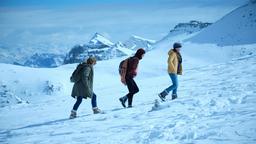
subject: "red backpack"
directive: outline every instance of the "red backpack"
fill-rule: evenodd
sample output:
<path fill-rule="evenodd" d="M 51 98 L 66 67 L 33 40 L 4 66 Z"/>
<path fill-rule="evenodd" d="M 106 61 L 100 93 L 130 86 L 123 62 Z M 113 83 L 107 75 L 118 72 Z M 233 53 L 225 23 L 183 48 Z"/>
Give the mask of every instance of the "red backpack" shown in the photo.
<path fill-rule="evenodd" d="M 121 77 L 126 75 L 128 66 L 128 62 L 130 58 L 128 58 L 126 59 L 121 61 L 119 65 L 119 74 Z"/>

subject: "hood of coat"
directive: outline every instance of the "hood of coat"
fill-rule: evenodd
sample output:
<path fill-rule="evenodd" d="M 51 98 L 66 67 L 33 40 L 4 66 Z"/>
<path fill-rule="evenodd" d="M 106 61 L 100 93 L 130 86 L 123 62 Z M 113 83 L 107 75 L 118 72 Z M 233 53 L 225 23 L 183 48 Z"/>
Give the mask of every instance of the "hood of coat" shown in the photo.
<path fill-rule="evenodd" d="M 84 62 L 79 64 L 82 66 L 88 66 L 92 67 L 92 65 L 90 64 L 86 64 L 88 63 Z"/>
<path fill-rule="evenodd" d="M 141 48 L 137 50 L 135 54 L 135 57 L 139 58 L 140 61 L 142 59 L 142 55 L 145 54 L 145 50 Z"/>
<path fill-rule="evenodd" d="M 92 69 L 93 69 L 93 65 L 88 64 L 85 62 L 81 63 L 77 66 L 80 68 L 89 67 Z"/>
<path fill-rule="evenodd" d="M 170 51 L 169 49 L 168 55 L 172 55 L 171 54 L 175 53 L 173 49 L 171 49 Z"/>

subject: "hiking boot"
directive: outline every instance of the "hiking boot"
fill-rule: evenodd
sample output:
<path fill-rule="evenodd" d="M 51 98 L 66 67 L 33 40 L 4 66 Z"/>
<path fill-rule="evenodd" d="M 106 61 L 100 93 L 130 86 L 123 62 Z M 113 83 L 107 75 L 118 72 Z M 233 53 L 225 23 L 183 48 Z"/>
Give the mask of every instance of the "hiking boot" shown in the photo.
<path fill-rule="evenodd" d="M 93 107 L 95 108 L 92 108 L 94 114 L 102 113 L 101 112 L 101 110 L 97 107 Z"/>
<path fill-rule="evenodd" d="M 177 94 L 172 94 L 172 100 L 176 99 L 177 98 Z"/>
<path fill-rule="evenodd" d="M 126 108 L 126 107 L 125 103 L 127 99 L 125 98 L 127 97 L 123 97 L 119 98 L 119 100 L 124 108 Z"/>
<path fill-rule="evenodd" d="M 169 94 L 165 91 L 164 91 L 159 94 L 158 95 L 162 101 L 165 101 L 166 94 L 167 95 Z"/>
<path fill-rule="evenodd" d="M 76 118 L 77 116 L 77 114 L 75 110 L 71 110 L 71 113 L 69 118 L 72 119 Z"/>
<path fill-rule="evenodd" d="M 132 105 L 128 105 L 127 109 L 128 108 L 132 108 Z"/>

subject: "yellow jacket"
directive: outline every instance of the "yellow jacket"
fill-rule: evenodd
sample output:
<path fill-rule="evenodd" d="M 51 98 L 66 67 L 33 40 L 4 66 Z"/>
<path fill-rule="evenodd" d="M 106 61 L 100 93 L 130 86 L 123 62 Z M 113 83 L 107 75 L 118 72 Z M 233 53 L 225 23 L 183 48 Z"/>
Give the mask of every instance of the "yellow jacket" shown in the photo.
<path fill-rule="evenodd" d="M 167 64 L 168 62 L 168 73 L 179 74 L 177 75 L 182 75 L 182 64 L 180 64 L 180 70 L 178 73 L 178 57 L 177 53 L 172 50 L 171 49 L 168 53 L 169 57 L 168 58 Z"/>

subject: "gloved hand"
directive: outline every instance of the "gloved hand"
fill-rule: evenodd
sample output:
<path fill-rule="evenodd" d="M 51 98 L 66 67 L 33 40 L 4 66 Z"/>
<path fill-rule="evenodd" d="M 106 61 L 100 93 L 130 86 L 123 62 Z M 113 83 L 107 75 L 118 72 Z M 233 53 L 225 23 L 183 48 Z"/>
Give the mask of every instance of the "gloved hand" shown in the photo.
<path fill-rule="evenodd" d="M 124 77 L 121 77 L 121 82 L 125 85 L 126 85 L 126 81 Z"/>

